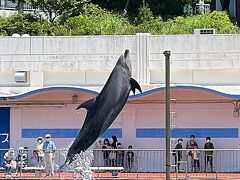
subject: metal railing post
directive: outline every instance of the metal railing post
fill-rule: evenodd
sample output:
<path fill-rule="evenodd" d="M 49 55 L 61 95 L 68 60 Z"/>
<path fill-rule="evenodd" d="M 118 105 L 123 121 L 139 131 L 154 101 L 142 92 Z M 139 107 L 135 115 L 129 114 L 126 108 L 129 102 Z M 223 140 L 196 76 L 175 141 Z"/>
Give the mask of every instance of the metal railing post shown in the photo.
<path fill-rule="evenodd" d="M 166 88 L 165 99 L 165 117 L 166 115 L 165 123 L 165 127 L 166 135 L 165 139 L 166 143 L 166 180 L 170 180 L 170 144 L 171 129 L 170 124 L 170 51 L 164 51 L 165 59 L 165 84 Z"/>

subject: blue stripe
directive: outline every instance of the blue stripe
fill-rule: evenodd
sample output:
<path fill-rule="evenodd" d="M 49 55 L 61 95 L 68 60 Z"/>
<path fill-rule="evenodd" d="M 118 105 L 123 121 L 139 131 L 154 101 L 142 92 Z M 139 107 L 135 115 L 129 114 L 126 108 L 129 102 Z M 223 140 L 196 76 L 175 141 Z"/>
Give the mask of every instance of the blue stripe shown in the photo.
<path fill-rule="evenodd" d="M 238 128 L 176 128 L 178 129 L 173 129 L 171 132 L 171 137 L 174 138 L 189 138 L 192 134 L 196 136 L 196 138 L 204 138 L 207 136 L 209 136 L 213 138 L 238 138 Z M 139 128 L 137 129 L 136 130 L 136 137 L 139 138 L 165 138 L 165 129 L 163 128 Z"/>
<path fill-rule="evenodd" d="M 196 86 L 187 85 L 189 86 L 180 85 L 176 85 L 178 86 L 171 86 L 170 88 L 173 90 L 181 89 L 184 90 L 195 90 L 199 91 L 208 92 L 208 93 L 217 95 L 222 96 L 228 98 L 236 99 L 240 99 L 240 95 L 238 94 L 231 94 L 225 93 L 208 88 L 204 87 Z M 160 88 L 156 88 L 146 91 L 141 94 L 137 94 L 129 97 L 129 99 L 133 99 L 140 98 L 144 96 L 150 95 L 158 92 L 165 91 L 165 87 L 158 87 Z"/>
<path fill-rule="evenodd" d="M 44 137 L 46 135 L 44 134 L 50 133 L 53 138 L 75 138 L 78 134 L 80 130 L 78 129 L 22 129 L 22 138 L 36 138 L 40 136 Z M 117 136 L 117 138 L 122 138 L 122 129 L 118 128 L 110 128 L 112 129 L 108 129 L 101 137 L 102 138 L 111 138 L 112 134 L 113 135 Z"/>
<path fill-rule="evenodd" d="M 24 98 L 37 94 L 50 91 L 76 91 L 94 95 L 98 95 L 98 92 L 82 88 L 78 87 L 66 87 L 57 86 L 53 87 L 49 87 L 35 90 L 27 92 L 23 94 L 13 96 L 5 97 L 5 98 L 9 100 L 16 100 Z M 191 85 L 185 86 L 180 85 L 178 86 L 172 86 L 171 89 L 177 89 L 196 90 L 211 93 L 209 94 L 213 94 L 221 96 L 228 98 L 235 99 L 240 99 L 240 94 L 231 94 L 225 93 L 208 88 L 196 86 L 189 86 Z M 158 88 L 152 89 L 144 92 L 141 94 L 133 95 L 129 96 L 129 99 L 134 99 L 139 98 L 152 94 L 166 90 L 165 89 L 165 87 L 160 87 Z M 4 99 L 4 97 L 0 97 L 0 101 Z"/>

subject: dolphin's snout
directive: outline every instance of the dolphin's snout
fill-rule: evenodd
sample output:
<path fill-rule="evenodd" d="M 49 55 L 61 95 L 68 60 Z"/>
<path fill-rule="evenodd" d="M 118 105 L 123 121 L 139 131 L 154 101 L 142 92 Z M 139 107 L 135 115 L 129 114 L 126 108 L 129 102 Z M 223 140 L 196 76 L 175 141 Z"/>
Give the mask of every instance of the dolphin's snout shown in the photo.
<path fill-rule="evenodd" d="M 132 72 L 132 68 L 129 55 L 129 50 L 127 50 L 129 49 L 125 50 L 124 57 L 124 63 L 127 65 L 130 72 L 131 74 Z"/>
<path fill-rule="evenodd" d="M 128 58 L 126 57 L 129 56 L 129 50 L 127 50 L 129 49 L 125 50 L 124 57 L 124 59 Z"/>

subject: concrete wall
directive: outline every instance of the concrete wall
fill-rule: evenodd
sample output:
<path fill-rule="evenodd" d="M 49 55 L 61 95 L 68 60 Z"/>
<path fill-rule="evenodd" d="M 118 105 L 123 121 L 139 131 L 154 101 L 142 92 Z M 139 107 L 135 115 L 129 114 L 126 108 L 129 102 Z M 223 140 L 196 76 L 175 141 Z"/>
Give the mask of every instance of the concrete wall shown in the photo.
<path fill-rule="evenodd" d="M 29 79 L 28 86 L 33 87 L 39 87 L 53 85 L 89 85 L 102 86 L 105 82 L 120 55 L 126 49 L 130 49 L 130 54 L 133 70 L 133 77 L 143 85 L 162 84 L 164 79 L 164 58 L 163 51 L 168 50 L 172 51 L 171 57 L 172 83 L 181 84 L 221 85 L 235 85 L 239 84 L 239 80 L 235 78 L 240 72 L 240 36 L 236 35 L 178 35 L 154 36 L 147 34 L 138 34 L 134 36 L 91 36 L 69 37 L 36 37 L 24 38 L 0 37 L 0 73 L 8 73 L 16 71 L 29 71 Z M 8 74 L 6 79 L 0 82 L 0 87 L 5 87 L 12 84 L 13 74 Z M 16 85 L 21 87 L 21 84 Z"/>

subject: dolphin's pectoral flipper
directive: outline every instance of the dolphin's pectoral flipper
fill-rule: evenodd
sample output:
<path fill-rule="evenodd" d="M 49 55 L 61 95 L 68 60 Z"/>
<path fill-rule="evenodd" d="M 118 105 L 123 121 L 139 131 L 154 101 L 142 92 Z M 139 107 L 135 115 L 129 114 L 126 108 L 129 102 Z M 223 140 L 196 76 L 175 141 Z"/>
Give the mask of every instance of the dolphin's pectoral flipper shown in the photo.
<path fill-rule="evenodd" d="M 135 95 L 135 89 L 136 89 L 140 90 L 138 91 L 142 93 L 141 87 L 140 86 L 136 80 L 132 78 L 130 78 L 130 81 L 131 89 Z"/>
<path fill-rule="evenodd" d="M 95 102 L 96 98 L 94 98 L 89 100 L 88 100 L 79 105 L 76 109 L 77 110 L 81 108 L 86 108 L 88 110 L 92 109 L 91 108 L 91 106 L 92 108 Z"/>

